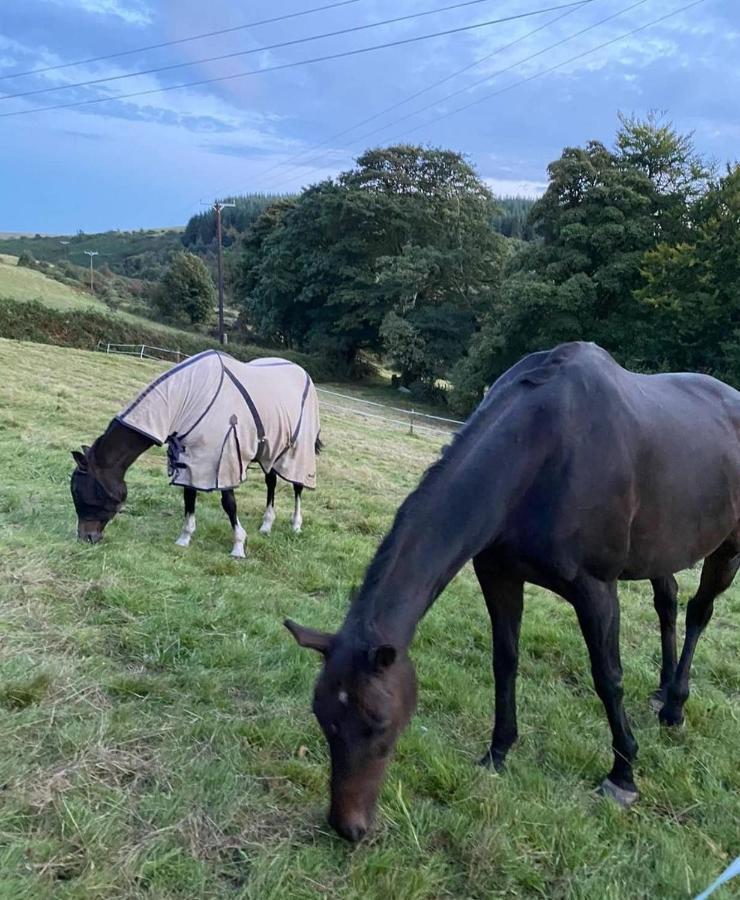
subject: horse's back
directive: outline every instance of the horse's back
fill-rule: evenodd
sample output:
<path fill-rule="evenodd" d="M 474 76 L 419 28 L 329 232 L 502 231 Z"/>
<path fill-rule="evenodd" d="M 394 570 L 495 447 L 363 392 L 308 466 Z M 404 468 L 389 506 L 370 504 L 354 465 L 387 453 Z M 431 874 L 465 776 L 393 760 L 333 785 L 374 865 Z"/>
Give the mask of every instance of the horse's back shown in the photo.
<path fill-rule="evenodd" d="M 561 561 L 563 570 L 590 569 L 601 577 L 652 577 L 680 570 L 711 552 L 729 535 L 740 518 L 740 392 L 708 376 L 689 374 L 643 375 L 625 370 L 597 345 L 573 343 L 524 359 L 495 383 L 481 407 L 474 429 L 498 429 L 508 421 L 519 469 L 531 465 L 524 492 L 509 517 L 510 536 L 517 545 L 539 546 Z"/>

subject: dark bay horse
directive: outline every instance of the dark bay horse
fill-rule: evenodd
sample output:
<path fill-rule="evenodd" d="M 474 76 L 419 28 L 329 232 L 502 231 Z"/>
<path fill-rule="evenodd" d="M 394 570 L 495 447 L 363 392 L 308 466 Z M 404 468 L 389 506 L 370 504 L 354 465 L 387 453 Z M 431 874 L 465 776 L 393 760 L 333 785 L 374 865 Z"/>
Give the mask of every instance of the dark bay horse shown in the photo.
<path fill-rule="evenodd" d="M 614 763 L 600 790 L 626 807 L 637 799 L 632 767 L 638 750 L 623 705 L 617 585 L 619 579 L 651 579 L 661 632 L 662 664 L 657 698 L 661 723 L 679 725 L 689 693 L 689 672 L 697 640 L 712 615 L 714 599 L 731 584 L 740 564 L 740 393 L 711 377 L 693 374 L 638 375 L 621 368 L 604 350 L 592 344 L 572 343 L 525 357 L 495 383 L 478 409 L 402 506 L 368 569 L 339 632 L 333 635 L 285 622 L 300 645 L 320 652 L 324 658 L 312 706 L 327 739 L 331 758 L 331 824 L 344 838 L 361 840 L 371 821 L 388 758 L 416 703 L 415 672 L 407 652 L 418 622 L 455 574 L 471 558 L 492 621 L 495 716 L 490 746 L 482 762 L 500 768 L 517 737 L 515 686 L 524 582 L 554 591 L 573 605 L 589 652 L 593 680 L 611 727 Z M 699 589 L 688 605 L 684 649 L 676 663 L 676 573 L 704 558 Z"/>
<path fill-rule="evenodd" d="M 141 454 L 154 445 L 167 444 L 170 482 L 183 487 L 185 514 L 182 531 L 176 543 L 187 548 L 195 531 L 195 505 L 198 491 L 220 491 L 222 506 L 229 518 L 233 533 L 232 557 L 243 558 L 246 534 L 238 519 L 234 487 L 244 480 L 249 464 L 257 461 L 264 470 L 267 489 L 267 503 L 260 531 L 269 535 L 275 518 L 275 493 L 278 475 L 293 484 L 295 504 L 291 527 L 298 533 L 302 526 L 301 497 L 304 486 L 315 487 L 316 457 L 321 449 L 317 394 L 310 378 L 302 368 L 286 360 L 269 358 L 243 363 L 213 349 L 183 361 L 152 382 L 111 423 L 93 445 L 71 453 L 77 465 L 71 479 L 71 491 L 78 518 L 78 538 L 97 544 L 108 522 L 118 513 L 126 498 L 125 472 Z"/>

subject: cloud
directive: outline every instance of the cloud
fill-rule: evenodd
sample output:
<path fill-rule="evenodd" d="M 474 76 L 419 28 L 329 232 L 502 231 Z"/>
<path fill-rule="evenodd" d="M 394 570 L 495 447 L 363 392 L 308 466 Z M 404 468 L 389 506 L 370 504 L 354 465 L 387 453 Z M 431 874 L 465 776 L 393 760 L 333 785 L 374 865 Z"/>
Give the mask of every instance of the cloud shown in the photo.
<path fill-rule="evenodd" d="M 84 12 L 95 15 L 115 17 L 128 24 L 141 27 L 151 24 L 153 20 L 153 12 L 147 3 L 142 0 L 46 0 L 59 6 L 63 6 L 67 9 L 76 8 Z"/>

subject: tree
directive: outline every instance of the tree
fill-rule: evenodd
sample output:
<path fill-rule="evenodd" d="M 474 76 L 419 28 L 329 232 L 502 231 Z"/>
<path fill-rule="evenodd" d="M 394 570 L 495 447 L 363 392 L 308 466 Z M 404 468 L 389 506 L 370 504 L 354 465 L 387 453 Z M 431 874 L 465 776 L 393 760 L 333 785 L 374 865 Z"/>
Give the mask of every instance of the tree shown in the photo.
<path fill-rule="evenodd" d="M 286 208 L 265 212 L 243 239 L 237 295 L 258 331 L 291 346 L 328 353 L 349 368 L 361 350 L 390 354 L 402 368 L 404 381 L 425 380 L 431 383 L 446 372 L 462 350 L 500 280 L 505 242 L 490 226 L 496 208 L 489 190 L 460 155 L 451 152 L 404 145 L 369 151 L 359 158 L 354 169 L 307 189 Z M 421 361 L 400 350 L 400 334 L 413 335 Z"/>
<path fill-rule="evenodd" d="M 154 302 L 161 314 L 168 318 L 179 319 L 185 318 L 192 323 L 204 322 L 208 319 L 215 305 L 215 292 L 213 282 L 207 267 L 200 258 L 188 252 L 179 252 L 173 258 L 154 295 Z"/>
<path fill-rule="evenodd" d="M 662 241 L 682 239 L 689 235 L 693 207 L 702 189 L 706 173 L 689 140 L 652 117 L 645 121 L 622 117 L 614 151 L 594 140 L 583 147 L 569 147 L 548 167 L 549 181 L 545 194 L 533 205 L 529 220 L 539 238 L 512 256 L 502 288 L 472 341 L 467 356 L 456 367 L 452 376 L 457 395 L 454 403 L 460 409 L 470 408 L 499 374 L 527 353 L 569 340 L 591 340 L 599 343 L 626 363 L 643 364 L 643 353 L 638 348 L 637 336 L 645 331 L 651 310 L 635 296 L 644 283 L 643 264 L 646 255 Z"/>
<path fill-rule="evenodd" d="M 725 176 L 712 184 L 705 194 L 693 207 L 689 240 L 674 243 L 662 242 L 646 255 L 643 268 L 645 284 L 637 294 L 646 312 L 645 323 L 639 336 L 639 347 L 646 365 L 657 368 L 667 363 L 673 368 L 708 372 L 740 384 L 740 168 L 736 164 Z"/>

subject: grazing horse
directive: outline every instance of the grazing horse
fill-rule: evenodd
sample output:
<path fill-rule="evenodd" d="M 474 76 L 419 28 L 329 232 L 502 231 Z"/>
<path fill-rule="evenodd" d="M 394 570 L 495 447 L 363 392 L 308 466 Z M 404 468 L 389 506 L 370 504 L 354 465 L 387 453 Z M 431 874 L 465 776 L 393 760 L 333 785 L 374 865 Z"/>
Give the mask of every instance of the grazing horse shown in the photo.
<path fill-rule="evenodd" d="M 640 375 L 625 370 L 594 344 L 572 343 L 528 356 L 500 377 L 469 421 L 403 504 L 369 567 L 339 632 L 333 635 L 285 622 L 300 645 L 320 652 L 324 658 L 312 706 L 328 742 L 331 759 L 331 825 L 353 842 L 362 838 L 370 824 L 388 758 L 415 705 L 415 673 L 407 652 L 419 620 L 460 568 L 471 558 L 492 622 L 495 717 L 490 747 L 481 762 L 500 768 L 517 737 L 515 689 L 524 582 L 530 582 L 557 593 L 573 605 L 588 649 L 595 689 L 603 703 L 611 729 L 614 763 L 600 790 L 626 807 L 637 799 L 632 767 L 638 750 L 624 709 L 619 640 L 618 580 L 651 579 L 661 632 L 662 664 L 657 700 L 663 724 L 680 724 L 689 690 L 689 671 L 698 638 L 711 617 L 715 598 L 731 584 L 740 564 L 740 393 L 711 377 L 695 374 Z M 676 665 L 676 583 L 673 574 L 705 559 L 698 590 L 688 605 L 684 649 Z"/>
<path fill-rule="evenodd" d="M 150 446 L 168 444 L 168 470 L 172 484 L 183 486 L 185 518 L 177 544 L 187 548 L 195 531 L 195 507 L 197 492 L 219 490 L 233 531 L 232 557 L 243 558 L 246 534 L 238 519 L 234 488 L 245 479 L 249 463 L 258 462 L 266 474 L 267 502 L 260 532 L 269 535 L 275 518 L 275 492 L 278 475 L 293 484 L 295 499 L 292 527 L 296 533 L 302 529 L 301 498 L 303 487 L 316 487 L 316 456 L 322 448 L 317 394 L 311 379 L 302 368 L 283 359 L 265 358 L 245 364 L 211 349 L 181 362 L 148 385 L 130 405 L 117 415 L 93 445 L 71 453 L 77 465 L 71 477 L 71 490 L 78 517 L 78 538 L 91 543 L 100 542 L 105 525 L 117 514 L 126 498 L 125 473 L 132 463 Z"/>

